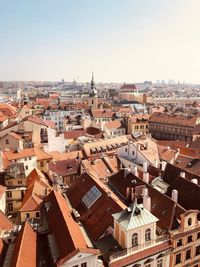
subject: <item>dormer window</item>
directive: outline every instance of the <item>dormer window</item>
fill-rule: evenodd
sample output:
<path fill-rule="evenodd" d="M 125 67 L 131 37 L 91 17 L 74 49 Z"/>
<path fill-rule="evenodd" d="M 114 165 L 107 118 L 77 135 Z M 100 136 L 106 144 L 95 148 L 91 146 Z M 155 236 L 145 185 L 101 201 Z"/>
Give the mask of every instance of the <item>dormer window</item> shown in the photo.
<path fill-rule="evenodd" d="M 188 226 L 191 226 L 192 224 L 192 218 L 189 218 L 188 221 Z"/>
<path fill-rule="evenodd" d="M 148 228 L 145 233 L 145 242 L 149 241 L 150 239 L 151 241 L 151 229 Z"/>
<path fill-rule="evenodd" d="M 138 244 L 138 234 L 136 233 L 135 232 L 132 236 L 132 246 L 137 246 Z"/>

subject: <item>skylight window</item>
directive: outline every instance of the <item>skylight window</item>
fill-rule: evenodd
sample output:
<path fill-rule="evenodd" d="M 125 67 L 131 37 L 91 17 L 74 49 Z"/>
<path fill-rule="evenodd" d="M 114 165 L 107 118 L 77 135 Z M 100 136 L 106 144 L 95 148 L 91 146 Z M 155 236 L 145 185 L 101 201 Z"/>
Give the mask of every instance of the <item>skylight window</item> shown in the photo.
<path fill-rule="evenodd" d="M 93 186 L 84 196 L 82 199 L 83 203 L 88 207 L 86 208 L 90 208 L 102 194 L 101 193 L 96 187 L 97 186 Z"/>

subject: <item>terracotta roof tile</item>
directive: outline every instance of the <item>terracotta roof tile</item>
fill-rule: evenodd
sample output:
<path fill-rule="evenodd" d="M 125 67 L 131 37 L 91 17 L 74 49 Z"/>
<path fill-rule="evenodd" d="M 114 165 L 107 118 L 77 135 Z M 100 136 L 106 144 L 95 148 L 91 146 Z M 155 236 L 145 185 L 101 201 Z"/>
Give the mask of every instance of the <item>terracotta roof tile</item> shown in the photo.
<path fill-rule="evenodd" d="M 11 261 L 10 267 L 20 267 L 24 266 L 31 267 L 36 267 L 37 265 L 37 232 L 33 230 L 29 222 L 27 220 L 22 227 L 16 238 L 14 249 Z"/>
<path fill-rule="evenodd" d="M 86 135 L 86 130 L 80 129 L 82 130 L 75 130 L 65 131 L 64 134 L 64 138 L 67 139 L 77 139 L 78 137 Z"/>
<path fill-rule="evenodd" d="M 60 176 L 66 176 L 72 174 L 76 174 L 78 172 L 79 166 L 79 161 L 76 159 L 66 159 L 68 160 L 63 160 L 54 162 L 50 162 L 48 165 L 48 169 L 52 172 L 55 173 Z"/>
<path fill-rule="evenodd" d="M 130 173 L 126 175 L 125 171 L 121 170 L 120 172 L 109 177 L 109 183 L 113 189 L 116 193 L 120 192 L 120 196 L 125 196 L 123 197 L 127 199 L 127 188 L 133 188 L 132 180 L 136 180 L 137 182 L 137 186 L 145 185 L 147 188 L 149 193 L 148 193 L 151 198 L 151 213 L 159 219 L 158 223 L 157 224 L 159 228 L 163 230 L 170 229 L 174 226 L 172 222 L 178 218 L 179 218 L 181 213 L 185 212 L 184 208 L 183 208 L 175 203 L 172 199 L 163 194 L 154 188 L 149 184 L 146 183 L 141 179 Z"/>
<path fill-rule="evenodd" d="M 91 112 L 93 117 L 96 118 L 112 118 L 114 116 L 115 112 L 111 110 L 101 109 L 92 109 Z"/>
<path fill-rule="evenodd" d="M 9 230 L 13 229 L 15 225 L 14 224 L 11 220 L 10 221 L 8 217 L 7 219 L 7 217 L 0 209 L 0 232 L 3 230 Z"/>
<path fill-rule="evenodd" d="M 93 241 L 98 239 L 104 232 L 109 226 L 113 226 L 113 220 L 112 213 L 121 211 L 126 208 L 126 207 L 112 191 L 104 184 L 100 180 L 91 175 L 93 174 L 83 173 L 79 179 L 75 183 L 67 192 L 67 195 L 72 206 L 74 208 L 78 211 L 81 217 L 80 219 L 87 231 L 89 235 Z M 101 193 L 101 195 L 91 207 L 87 208 L 85 204 L 83 203 L 82 199 L 85 195 L 94 185 Z"/>
<path fill-rule="evenodd" d="M 195 127 L 197 120 L 197 116 L 191 116 L 177 115 L 165 114 L 157 113 L 153 113 L 150 118 L 150 122 L 152 123 L 152 122 L 168 124 L 175 125 L 179 125 L 186 126 Z"/>
<path fill-rule="evenodd" d="M 111 121 L 105 124 L 105 128 L 106 127 L 111 130 L 122 128 L 126 128 L 124 127 L 123 127 L 121 122 L 117 120 L 113 120 L 115 121 Z"/>
<path fill-rule="evenodd" d="M 70 159 L 83 158 L 83 155 L 81 150 L 77 150 L 79 151 L 74 151 L 63 153 L 59 153 L 61 152 L 55 151 L 49 152 L 49 154 L 51 154 L 53 158 L 54 161 L 56 161 Z"/>
<path fill-rule="evenodd" d="M 51 233 L 53 233 L 55 238 L 59 253 L 58 264 L 61 264 L 66 262 L 71 258 L 81 251 L 88 253 L 97 254 L 100 252 L 95 249 L 88 248 L 87 244 L 80 229 L 79 224 L 75 222 L 71 214 L 71 210 L 68 205 L 65 199 L 57 192 L 53 190 L 46 199 L 45 202 L 50 202 L 50 207 L 47 213 L 48 221 Z"/>

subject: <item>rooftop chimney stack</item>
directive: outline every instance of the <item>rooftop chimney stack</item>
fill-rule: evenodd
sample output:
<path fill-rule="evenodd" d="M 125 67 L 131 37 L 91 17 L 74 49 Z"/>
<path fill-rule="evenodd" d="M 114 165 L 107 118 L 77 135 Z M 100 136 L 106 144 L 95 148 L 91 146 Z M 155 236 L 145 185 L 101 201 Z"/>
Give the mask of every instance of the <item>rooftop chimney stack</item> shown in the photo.
<path fill-rule="evenodd" d="M 143 173 L 143 180 L 144 182 L 149 183 L 149 173 L 147 172 L 145 173 Z"/>
<path fill-rule="evenodd" d="M 161 167 L 162 171 L 164 171 L 166 167 L 167 162 L 166 161 L 162 161 Z"/>
<path fill-rule="evenodd" d="M 143 172 L 146 173 L 147 171 L 148 165 L 146 161 L 144 162 L 143 163 Z"/>
<path fill-rule="evenodd" d="M 148 190 L 146 187 L 143 192 L 143 204 L 144 208 L 150 212 L 151 212 L 151 199 L 148 194 Z"/>
<path fill-rule="evenodd" d="M 177 204 L 178 200 L 178 191 L 174 189 L 172 191 L 172 195 L 171 196 L 172 200 L 174 200 Z"/>
<path fill-rule="evenodd" d="M 138 176 L 138 171 L 137 167 L 138 166 L 134 167 L 133 172 L 133 173 L 137 178 Z"/>

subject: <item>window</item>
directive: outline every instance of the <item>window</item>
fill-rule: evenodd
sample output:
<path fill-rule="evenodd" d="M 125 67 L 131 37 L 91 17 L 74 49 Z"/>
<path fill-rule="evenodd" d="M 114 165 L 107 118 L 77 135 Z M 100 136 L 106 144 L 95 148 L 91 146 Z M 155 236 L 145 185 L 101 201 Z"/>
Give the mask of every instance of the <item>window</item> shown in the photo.
<path fill-rule="evenodd" d="M 12 198 L 12 191 L 7 191 L 7 198 Z"/>
<path fill-rule="evenodd" d="M 188 226 L 191 226 L 192 224 L 192 219 L 190 217 L 188 220 Z"/>
<path fill-rule="evenodd" d="M 44 162 L 42 160 L 40 163 L 40 167 L 44 167 Z"/>
<path fill-rule="evenodd" d="M 87 263 L 85 262 L 83 263 L 81 263 L 81 267 L 87 267 Z"/>
<path fill-rule="evenodd" d="M 190 249 L 186 251 L 185 261 L 186 260 L 187 260 L 191 258 L 191 250 Z"/>
<path fill-rule="evenodd" d="M 29 157 L 29 160 L 33 159 L 31 158 L 33 157 Z"/>
<path fill-rule="evenodd" d="M 101 193 L 96 187 L 97 186 L 93 186 L 84 196 L 82 199 L 83 203 L 88 207 L 86 208 L 90 208 L 102 194 Z"/>
<path fill-rule="evenodd" d="M 28 170 L 28 166 L 26 164 L 25 169 Z"/>
<path fill-rule="evenodd" d="M 125 152 L 129 151 L 127 150 L 129 149 L 125 148 Z"/>
<path fill-rule="evenodd" d="M 6 145 L 10 144 L 9 143 L 9 140 L 7 138 L 6 140 Z"/>
<path fill-rule="evenodd" d="M 181 263 L 181 253 L 177 254 L 176 255 L 176 260 L 175 264 L 177 264 Z"/>
<path fill-rule="evenodd" d="M 183 245 L 182 243 L 182 239 L 178 239 L 180 240 L 177 240 L 177 247 L 179 247 Z"/>
<path fill-rule="evenodd" d="M 30 216 L 30 214 L 28 213 L 26 213 L 26 218 L 29 218 Z"/>
<path fill-rule="evenodd" d="M 145 241 L 147 241 L 151 240 L 151 229 L 147 229 L 145 233 Z"/>
<path fill-rule="evenodd" d="M 36 212 L 36 217 L 39 218 L 40 217 L 40 213 L 38 212 Z"/>
<path fill-rule="evenodd" d="M 189 243 L 193 241 L 192 239 L 192 235 L 190 235 L 189 237 L 188 235 L 187 242 Z"/>
<path fill-rule="evenodd" d="M 25 158 L 24 158 L 26 162 L 27 160 L 26 156 Z"/>
<path fill-rule="evenodd" d="M 195 255 L 197 256 L 200 255 L 200 245 L 196 247 L 196 251 Z"/>
<path fill-rule="evenodd" d="M 138 244 L 138 234 L 136 233 L 135 232 L 132 236 L 132 246 L 137 246 Z"/>
<path fill-rule="evenodd" d="M 21 179 L 20 181 L 19 179 L 18 184 L 21 185 L 22 183 Z"/>
<path fill-rule="evenodd" d="M 132 153 L 133 157 L 135 153 L 134 152 L 133 150 Z"/>
<path fill-rule="evenodd" d="M 163 259 L 159 259 L 157 262 L 157 267 L 163 267 Z"/>
<path fill-rule="evenodd" d="M 14 211 L 13 210 L 13 204 L 14 203 L 10 202 L 8 204 L 8 212 Z"/>

